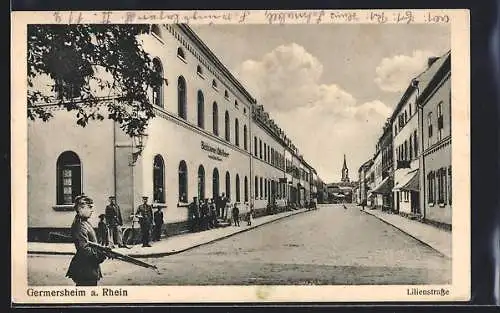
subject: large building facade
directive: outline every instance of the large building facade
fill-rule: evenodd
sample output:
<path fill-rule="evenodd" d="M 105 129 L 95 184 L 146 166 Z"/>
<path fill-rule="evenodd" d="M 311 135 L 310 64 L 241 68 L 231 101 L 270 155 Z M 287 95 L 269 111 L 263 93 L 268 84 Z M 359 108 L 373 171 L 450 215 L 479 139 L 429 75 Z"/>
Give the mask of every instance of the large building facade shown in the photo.
<path fill-rule="evenodd" d="M 417 114 L 416 101 L 418 95 L 412 84 L 410 84 L 397 106 L 391 117 L 393 133 L 392 139 L 393 143 L 394 175 L 393 200 L 395 212 L 405 215 L 420 215 L 419 193 L 420 189 L 418 184 L 419 170 L 418 118 Z"/>
<path fill-rule="evenodd" d="M 419 124 L 421 129 L 422 136 L 421 140 L 422 152 L 420 159 L 422 193 L 420 200 L 422 204 L 425 219 L 442 225 L 451 229 L 452 219 L 452 181 L 451 152 L 451 53 L 447 53 L 434 63 L 435 70 L 425 76 L 419 78 L 419 86 L 421 93 L 418 103 L 421 119 Z"/>
<path fill-rule="evenodd" d="M 176 233 L 185 227 L 187 219 L 187 205 L 194 198 L 214 198 L 224 193 L 232 203 L 240 203 L 243 214 L 252 204 L 256 210 L 263 210 L 271 203 L 283 206 L 294 203 L 300 206 L 312 200 L 316 190 L 312 190 L 314 168 L 307 163 L 294 145 L 257 102 L 223 65 L 194 32 L 187 25 L 152 25 L 150 33 L 140 35 L 146 51 L 153 56 L 156 69 L 162 73 L 165 83 L 151 91 L 155 115 L 148 125 L 147 136 L 130 139 L 113 120 L 91 123 L 84 128 L 76 125 L 74 113 L 62 110 L 56 105 L 47 104 L 55 117 L 48 122 L 28 121 L 28 217 L 29 239 L 41 241 L 49 230 L 70 227 L 74 214 L 72 207 L 74 197 L 83 192 L 95 200 L 94 225 L 97 221 L 96 216 L 103 212 L 109 195 L 115 195 L 126 224 L 131 224 L 130 216 L 140 202 L 140 197 L 146 195 L 154 205 L 164 207 L 167 233 Z M 105 113 L 105 101 L 114 101 L 112 97 L 101 100 L 100 110 Z"/>

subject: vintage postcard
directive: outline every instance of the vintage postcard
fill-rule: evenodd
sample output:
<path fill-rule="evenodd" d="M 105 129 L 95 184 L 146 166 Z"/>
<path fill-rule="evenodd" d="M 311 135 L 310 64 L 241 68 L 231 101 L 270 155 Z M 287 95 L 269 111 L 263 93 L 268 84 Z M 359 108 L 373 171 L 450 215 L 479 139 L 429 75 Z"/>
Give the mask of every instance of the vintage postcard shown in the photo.
<path fill-rule="evenodd" d="M 12 17 L 12 256 L 12 300 L 15 304 L 249 302 L 322 302 L 453 301 L 470 299 L 470 133 L 469 12 L 465 10 L 307 10 L 299 11 L 103 11 L 13 12 Z"/>

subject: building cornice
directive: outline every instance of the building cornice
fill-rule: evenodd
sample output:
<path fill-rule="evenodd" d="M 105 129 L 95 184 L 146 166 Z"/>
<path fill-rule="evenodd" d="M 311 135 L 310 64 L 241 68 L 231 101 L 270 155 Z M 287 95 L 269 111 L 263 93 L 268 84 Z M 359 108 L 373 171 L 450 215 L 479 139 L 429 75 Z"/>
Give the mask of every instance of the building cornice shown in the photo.
<path fill-rule="evenodd" d="M 201 39 L 187 24 L 176 24 L 181 31 L 189 38 L 214 65 L 237 89 L 250 103 L 255 104 L 256 100 L 244 87 L 231 73 Z M 195 55 L 200 62 L 205 63 L 201 59 L 194 54 L 191 47 L 189 47 L 184 41 L 183 43 L 188 50 Z M 175 31 L 171 25 L 166 28 L 175 35 Z M 211 71 L 218 78 L 222 81 L 213 71 Z M 203 65 L 207 66 L 206 64 Z"/>

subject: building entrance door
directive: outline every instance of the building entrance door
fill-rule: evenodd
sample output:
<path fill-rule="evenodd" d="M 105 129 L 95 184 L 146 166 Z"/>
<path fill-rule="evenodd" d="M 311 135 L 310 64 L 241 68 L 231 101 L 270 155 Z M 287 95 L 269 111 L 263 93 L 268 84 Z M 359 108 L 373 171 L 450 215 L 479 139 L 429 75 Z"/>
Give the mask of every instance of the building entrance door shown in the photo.
<path fill-rule="evenodd" d="M 411 191 L 411 207 L 412 213 L 416 214 L 420 214 L 421 212 L 419 202 L 419 193 L 414 191 Z"/>

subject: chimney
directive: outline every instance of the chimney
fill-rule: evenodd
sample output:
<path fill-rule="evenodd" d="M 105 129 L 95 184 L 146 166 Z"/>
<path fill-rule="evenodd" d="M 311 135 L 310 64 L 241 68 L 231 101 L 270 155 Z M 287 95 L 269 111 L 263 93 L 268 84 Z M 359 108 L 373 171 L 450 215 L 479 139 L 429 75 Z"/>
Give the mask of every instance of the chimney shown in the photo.
<path fill-rule="evenodd" d="M 428 59 L 428 67 L 431 67 L 433 63 L 439 59 L 439 57 L 431 57 L 429 58 Z"/>

